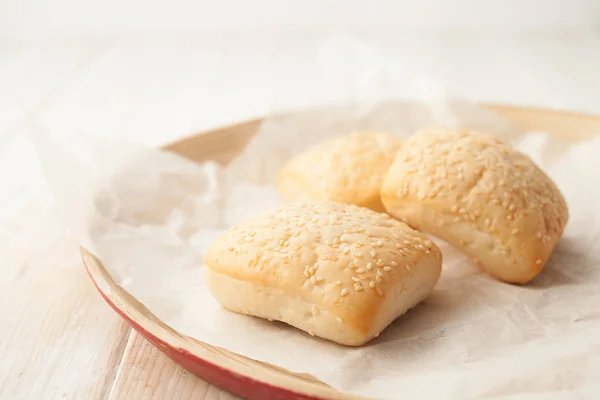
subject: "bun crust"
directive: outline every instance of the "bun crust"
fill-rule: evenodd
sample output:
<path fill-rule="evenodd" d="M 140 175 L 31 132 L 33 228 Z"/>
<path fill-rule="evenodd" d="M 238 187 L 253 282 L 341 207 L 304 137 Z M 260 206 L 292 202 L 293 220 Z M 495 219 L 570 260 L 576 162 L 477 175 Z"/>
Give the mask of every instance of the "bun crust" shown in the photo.
<path fill-rule="evenodd" d="M 428 129 L 417 133 L 406 142 L 386 175 L 381 192 L 382 201 L 388 213 L 415 228 L 434 235 L 452 244 L 469 256 L 482 268 L 497 279 L 513 283 L 525 283 L 533 279 L 541 271 L 562 234 L 568 219 L 568 211 L 566 201 L 553 181 L 528 157 L 490 135 L 462 130 Z"/>
<path fill-rule="evenodd" d="M 349 135 L 339 137 L 316 146 L 290 160 L 279 173 L 277 185 L 279 193 L 287 201 L 329 200 L 342 203 L 359 205 L 378 211 L 384 211 L 380 198 L 380 191 L 384 176 L 394 159 L 403 141 L 395 136 L 389 134 L 375 133 L 354 133 Z"/>
<path fill-rule="evenodd" d="M 232 311 L 287 323 L 313 335 L 345 345 L 356 346 L 364 344 L 376 336 L 395 319 L 426 298 L 437 282 L 441 271 L 441 252 L 427 237 L 387 215 L 352 205 L 323 201 L 308 203 L 289 203 L 274 211 L 255 218 L 233 228 L 210 247 L 205 257 L 207 284 L 216 299 L 226 308 Z"/>

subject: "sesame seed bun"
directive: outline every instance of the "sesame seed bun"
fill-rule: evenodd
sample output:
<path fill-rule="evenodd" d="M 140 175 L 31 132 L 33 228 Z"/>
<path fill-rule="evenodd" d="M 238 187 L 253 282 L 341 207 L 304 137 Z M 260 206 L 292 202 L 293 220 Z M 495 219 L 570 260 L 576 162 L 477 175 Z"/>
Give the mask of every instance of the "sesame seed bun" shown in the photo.
<path fill-rule="evenodd" d="M 398 137 L 389 134 L 375 133 L 353 133 L 324 142 L 293 158 L 282 168 L 278 176 L 277 189 L 285 201 L 327 200 L 362 206 L 378 211 L 384 211 L 380 199 L 380 191 L 384 176 L 393 161 L 402 142 Z"/>
<path fill-rule="evenodd" d="M 555 184 L 529 157 L 497 139 L 484 133 L 445 129 L 427 129 L 417 133 L 408 140 L 399 152 L 396 160 L 389 170 L 382 185 L 381 196 L 387 212 L 416 229 L 432 234 L 456 246 L 496 279 L 513 283 L 526 283 L 539 274 L 561 236 L 568 219 L 568 209 L 564 198 Z"/>
<path fill-rule="evenodd" d="M 437 282 L 441 271 L 441 252 L 427 237 L 387 215 L 356 206 L 325 201 L 306 203 L 289 203 L 272 212 L 261 215 L 233 228 L 210 247 L 205 257 L 207 285 L 222 306 L 232 311 L 287 323 L 313 335 L 345 345 L 354 346 L 362 345 L 375 337 L 394 320 L 427 297 Z"/>

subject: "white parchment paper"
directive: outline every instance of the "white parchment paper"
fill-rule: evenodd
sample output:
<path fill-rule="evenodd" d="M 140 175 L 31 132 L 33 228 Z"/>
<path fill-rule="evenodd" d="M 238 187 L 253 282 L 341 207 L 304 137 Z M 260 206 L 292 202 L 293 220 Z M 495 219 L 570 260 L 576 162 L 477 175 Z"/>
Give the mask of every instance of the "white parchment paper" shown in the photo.
<path fill-rule="evenodd" d="M 291 79 L 306 79 L 305 93 L 290 93 L 280 87 L 274 92 L 274 111 L 305 109 L 268 119 L 240 157 L 225 168 L 211 161 L 197 164 L 170 153 L 130 144 L 53 134 L 40 127 L 31 135 L 67 226 L 104 264 L 117 282 L 176 331 L 210 344 L 299 373 L 309 373 L 341 391 L 378 398 L 487 398 L 528 394 L 533 397 L 598 398 L 600 394 L 600 218 L 597 211 L 600 200 L 600 138 L 577 144 L 562 143 L 541 132 L 520 132 L 498 116 L 467 101 L 450 100 L 438 84 L 414 66 L 385 57 L 366 45 L 335 37 L 322 45 L 312 72 Z M 272 183 L 278 170 L 289 157 L 320 141 L 359 129 L 382 130 L 403 136 L 432 123 L 480 129 L 495 133 L 531 156 L 556 182 L 567 198 L 571 215 L 566 231 L 542 274 L 527 286 L 512 286 L 492 280 L 448 245 L 441 244 L 445 262 L 441 280 L 428 300 L 392 324 L 379 338 L 361 348 L 347 348 L 308 336 L 292 327 L 226 312 L 211 296 L 203 281 L 203 252 L 214 239 L 230 226 L 281 202 Z M 397 98 L 410 99 L 410 103 L 395 102 Z"/>

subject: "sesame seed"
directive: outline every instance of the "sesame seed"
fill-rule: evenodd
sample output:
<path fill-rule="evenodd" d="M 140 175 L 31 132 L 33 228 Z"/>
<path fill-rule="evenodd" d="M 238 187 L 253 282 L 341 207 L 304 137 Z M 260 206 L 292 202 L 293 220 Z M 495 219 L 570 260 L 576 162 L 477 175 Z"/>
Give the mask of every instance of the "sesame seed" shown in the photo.
<path fill-rule="evenodd" d="M 369 283 L 369 287 L 371 288 L 375 288 L 375 283 L 374 281 L 370 281 Z"/>
<path fill-rule="evenodd" d="M 543 243 L 546 243 L 550 241 L 550 237 L 546 235 L 545 235 L 542 240 Z"/>
<path fill-rule="evenodd" d="M 371 257 L 376 257 L 376 252 L 373 250 L 371 250 L 370 253 Z"/>
<path fill-rule="evenodd" d="M 362 274 L 366 271 L 362 268 L 360 268 L 356 270 L 357 273 Z"/>
<path fill-rule="evenodd" d="M 376 288 L 376 291 L 379 296 L 383 296 L 383 293 L 380 288 Z"/>
<path fill-rule="evenodd" d="M 337 317 L 336 319 L 339 323 L 343 323 L 343 319 L 341 317 Z"/>
<path fill-rule="evenodd" d="M 344 255 L 348 255 L 350 252 L 349 248 L 344 248 L 342 252 L 343 252 Z"/>
<path fill-rule="evenodd" d="M 362 291 L 364 289 L 362 285 L 354 285 L 354 289 L 357 291 Z"/>
<path fill-rule="evenodd" d="M 356 277 L 351 277 L 351 279 L 355 282 L 360 282 L 360 279 Z"/>
<path fill-rule="evenodd" d="M 399 264 L 395 261 L 392 261 L 390 264 L 395 267 Z"/>
<path fill-rule="evenodd" d="M 404 270 L 405 268 L 406 272 L 410 272 L 411 270 L 411 269 L 410 265 L 406 264 L 405 266 L 404 264 Z"/>
<path fill-rule="evenodd" d="M 388 272 L 392 270 L 392 268 L 388 266 L 386 266 L 382 269 L 387 272 Z"/>
<path fill-rule="evenodd" d="M 371 270 L 373 267 L 372 263 L 370 262 L 366 265 L 366 269 L 369 270 Z"/>
<path fill-rule="evenodd" d="M 309 276 L 310 278 L 310 276 L 309 272 L 305 270 L 304 272 L 304 276 L 308 278 Z"/>
<path fill-rule="evenodd" d="M 537 265 L 541 265 L 542 264 L 542 260 L 541 259 L 537 259 L 536 262 Z"/>
<path fill-rule="evenodd" d="M 378 283 L 379 283 L 383 280 L 382 279 L 381 275 L 376 275 L 376 276 L 375 278 Z"/>
<path fill-rule="evenodd" d="M 362 258 L 362 254 L 363 253 L 357 252 L 352 255 L 356 258 Z"/>

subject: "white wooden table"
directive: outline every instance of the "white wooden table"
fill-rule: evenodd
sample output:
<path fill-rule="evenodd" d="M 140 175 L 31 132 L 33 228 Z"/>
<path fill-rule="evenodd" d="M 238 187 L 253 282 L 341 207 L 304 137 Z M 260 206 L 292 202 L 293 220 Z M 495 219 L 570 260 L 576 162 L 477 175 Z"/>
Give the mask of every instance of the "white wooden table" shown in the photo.
<path fill-rule="evenodd" d="M 203 36 L 175 36 L 166 38 L 122 37 L 52 41 L 44 43 L 0 42 L 0 306 L 0 399 L 164 399 L 228 399 L 233 397 L 178 367 L 123 323 L 96 293 L 80 262 L 77 242 L 66 233 L 64 223 L 57 214 L 28 136 L 32 122 L 41 117 L 52 129 L 119 137 L 158 145 L 197 131 L 268 112 L 270 98 L 269 87 L 285 82 L 291 91 L 301 71 L 310 40 L 302 37 L 273 39 L 235 35 L 218 40 Z M 381 39 L 382 46 L 421 61 L 446 81 L 452 92 L 475 99 L 545 106 L 600 114 L 600 35 L 596 33 L 559 33 L 512 39 L 461 36 L 440 38 L 419 44 L 399 37 Z"/>

